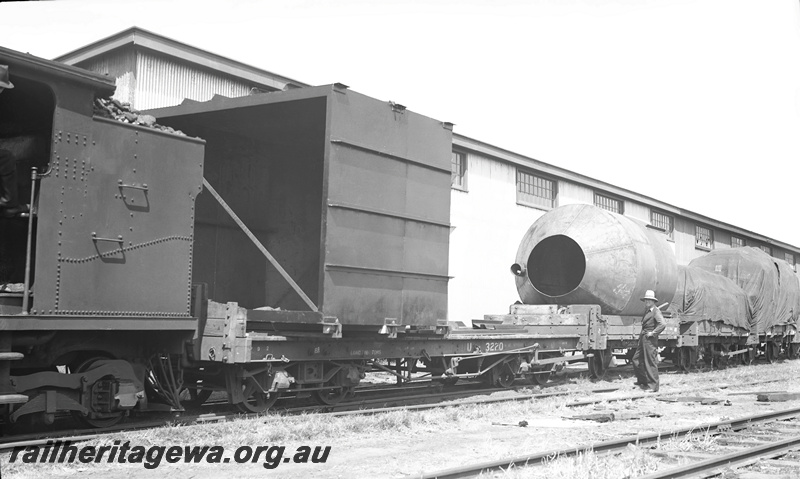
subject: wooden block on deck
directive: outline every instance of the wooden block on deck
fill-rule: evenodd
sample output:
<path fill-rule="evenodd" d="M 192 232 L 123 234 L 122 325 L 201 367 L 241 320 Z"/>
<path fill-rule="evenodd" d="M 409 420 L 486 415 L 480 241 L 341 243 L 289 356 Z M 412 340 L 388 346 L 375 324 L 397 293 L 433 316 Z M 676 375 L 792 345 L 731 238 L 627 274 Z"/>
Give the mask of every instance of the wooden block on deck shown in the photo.
<path fill-rule="evenodd" d="M 760 402 L 783 402 L 800 399 L 800 393 L 770 393 L 766 394 L 759 394 L 756 399 Z"/>
<path fill-rule="evenodd" d="M 510 315 L 550 315 L 557 314 L 558 310 L 558 305 L 537 305 L 515 304 L 510 307 Z"/>

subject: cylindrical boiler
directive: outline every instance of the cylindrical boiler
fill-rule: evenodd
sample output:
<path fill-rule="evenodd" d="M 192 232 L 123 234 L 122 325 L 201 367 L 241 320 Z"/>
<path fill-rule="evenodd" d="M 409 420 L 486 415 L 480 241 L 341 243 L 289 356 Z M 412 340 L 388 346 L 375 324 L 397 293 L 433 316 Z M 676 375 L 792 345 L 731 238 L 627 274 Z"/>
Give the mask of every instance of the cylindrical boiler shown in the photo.
<path fill-rule="evenodd" d="M 587 204 L 576 204 L 555 208 L 538 219 L 529 229 L 521 241 L 512 270 L 516 277 L 516 285 L 522 301 L 527 304 L 599 304 L 604 314 L 627 315 L 640 315 L 644 311 L 640 299 L 648 289 L 654 290 L 660 303 L 672 301 L 677 283 L 677 265 L 674 253 L 663 232 L 647 227 L 646 223 Z"/>

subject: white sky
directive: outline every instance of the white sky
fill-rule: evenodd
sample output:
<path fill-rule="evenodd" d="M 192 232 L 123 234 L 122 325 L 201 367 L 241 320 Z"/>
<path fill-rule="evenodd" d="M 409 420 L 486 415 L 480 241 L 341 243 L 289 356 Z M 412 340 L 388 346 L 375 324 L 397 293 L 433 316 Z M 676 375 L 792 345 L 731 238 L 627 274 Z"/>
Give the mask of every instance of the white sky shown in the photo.
<path fill-rule="evenodd" d="M 800 247 L 800 2 L 796 0 L 570 0 L 372 1 L 346 0 L 186 2 L 78 0 L 73 1 L 0 3 L 0 45 L 49 59 L 135 25 L 188 44 L 311 84 L 345 83 L 358 92 L 403 104 L 413 111 L 457 125 L 454 131 L 777 239 Z"/>

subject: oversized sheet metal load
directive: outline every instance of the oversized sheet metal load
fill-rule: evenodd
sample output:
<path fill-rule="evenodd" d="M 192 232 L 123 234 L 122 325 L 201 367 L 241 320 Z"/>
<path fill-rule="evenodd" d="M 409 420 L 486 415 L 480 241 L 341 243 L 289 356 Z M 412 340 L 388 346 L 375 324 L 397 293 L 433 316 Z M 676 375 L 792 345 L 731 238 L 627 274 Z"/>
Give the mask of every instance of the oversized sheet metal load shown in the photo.
<path fill-rule="evenodd" d="M 645 223 L 586 204 L 576 204 L 555 208 L 537 220 L 522 239 L 512 271 L 516 276 L 516 284 L 521 300 L 527 304 L 599 304 L 603 314 L 641 316 L 643 309 L 640 299 L 648 289 L 654 290 L 660 302 L 671 302 L 676 289 L 677 279 L 677 266 L 675 257 L 662 232 L 647 227 Z"/>
<path fill-rule="evenodd" d="M 800 290 L 797 277 L 785 262 L 774 258 L 759 249 L 750 247 L 737 248 L 713 251 L 690 262 L 689 266 L 727 277 L 742 288 L 748 299 L 749 314 L 752 316 L 751 323 L 759 334 L 766 332 L 773 326 L 796 322 L 800 301 Z"/>
<path fill-rule="evenodd" d="M 749 310 L 748 298 L 743 289 L 730 279 L 726 277 L 703 269 L 690 266 L 678 266 L 678 283 L 674 297 L 668 310 L 681 315 L 681 321 L 693 321 L 698 323 L 699 333 L 709 333 L 715 330 L 714 322 L 719 322 L 742 329 L 745 332 L 755 331 L 755 325 Z"/>

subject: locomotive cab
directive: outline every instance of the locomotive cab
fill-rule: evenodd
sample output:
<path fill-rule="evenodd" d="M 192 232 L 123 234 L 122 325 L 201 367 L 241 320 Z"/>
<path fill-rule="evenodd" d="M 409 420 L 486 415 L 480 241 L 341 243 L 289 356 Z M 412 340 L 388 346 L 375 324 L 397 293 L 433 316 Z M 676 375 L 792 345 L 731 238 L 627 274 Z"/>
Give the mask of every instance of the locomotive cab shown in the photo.
<path fill-rule="evenodd" d="M 13 170 L 0 172 L 5 173 L 0 181 L 3 195 L 12 196 L 22 205 L 30 205 L 33 181 L 31 176 L 32 168 L 36 168 L 40 173 L 47 169 L 51 150 L 51 140 L 55 99 L 52 89 L 44 83 L 17 75 L 12 70 L 11 77 L 15 88 L 4 90 L 0 95 L 0 149 L 10 153 L 13 163 Z M 28 222 L 27 214 L 7 214 L 5 210 L 0 210 L 0 306 L 21 303 L 27 254 Z M 34 213 L 32 231 L 31 264 L 34 259 L 36 226 Z"/>

